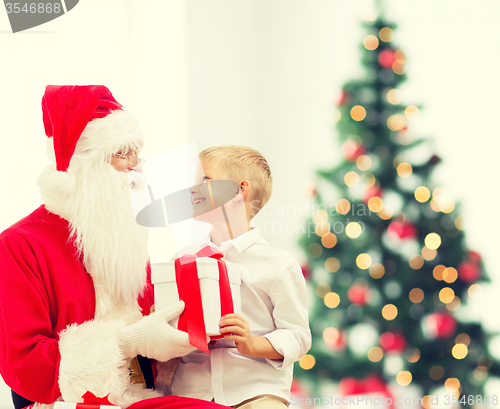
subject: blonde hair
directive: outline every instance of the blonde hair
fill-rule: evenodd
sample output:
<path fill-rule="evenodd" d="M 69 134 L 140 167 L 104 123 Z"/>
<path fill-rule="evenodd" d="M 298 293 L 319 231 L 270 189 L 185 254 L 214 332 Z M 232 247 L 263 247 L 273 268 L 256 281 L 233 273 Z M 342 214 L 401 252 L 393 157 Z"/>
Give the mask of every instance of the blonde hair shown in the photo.
<path fill-rule="evenodd" d="M 271 171 L 268 163 L 264 156 L 259 152 L 249 147 L 237 145 L 222 145 L 208 148 L 202 151 L 199 156 L 201 162 L 210 162 L 221 171 L 230 179 L 239 183 L 243 180 L 248 180 L 251 185 L 250 193 L 251 197 L 252 208 L 258 211 L 250 216 L 253 217 L 267 203 L 271 196 L 272 190 L 272 180 Z"/>

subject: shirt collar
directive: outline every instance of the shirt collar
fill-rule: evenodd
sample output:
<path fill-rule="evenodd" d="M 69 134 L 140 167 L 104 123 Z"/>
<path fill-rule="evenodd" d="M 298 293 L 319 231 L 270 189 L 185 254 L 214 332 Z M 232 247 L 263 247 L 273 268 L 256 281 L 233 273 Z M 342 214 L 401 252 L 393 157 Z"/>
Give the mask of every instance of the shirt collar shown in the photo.
<path fill-rule="evenodd" d="M 254 227 L 249 231 L 233 239 L 222 242 L 220 246 L 215 246 L 212 242 L 212 245 L 219 249 L 220 251 L 224 251 L 233 246 L 237 251 L 242 252 L 261 238 L 260 234 L 259 229 Z"/>

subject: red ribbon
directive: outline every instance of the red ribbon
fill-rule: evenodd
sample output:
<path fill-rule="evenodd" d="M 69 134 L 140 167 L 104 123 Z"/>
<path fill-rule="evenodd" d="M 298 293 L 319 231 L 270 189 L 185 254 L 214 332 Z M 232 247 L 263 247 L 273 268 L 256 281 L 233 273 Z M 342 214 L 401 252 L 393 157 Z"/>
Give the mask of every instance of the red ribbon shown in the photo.
<path fill-rule="evenodd" d="M 382 393 L 385 397 L 391 399 L 394 403 L 393 397 L 389 390 L 388 391 L 387 385 L 379 376 L 373 375 L 369 375 L 363 379 L 349 378 L 344 378 L 340 381 L 339 388 L 343 396 L 356 395 L 366 395 L 372 393 Z"/>
<path fill-rule="evenodd" d="M 77 404 L 77 408 L 80 409 L 91 409 L 91 408 L 95 409 L 95 404 L 113 405 L 109 400 L 108 398 L 109 394 L 102 398 L 96 396 L 92 393 L 93 392 L 87 391 L 82 397 L 84 401 L 83 404 Z"/>
<path fill-rule="evenodd" d="M 204 320 L 201 296 L 196 260 L 199 257 L 207 257 L 216 259 L 219 271 L 219 284 L 221 308 L 221 316 L 234 312 L 230 285 L 225 262 L 222 260 L 223 254 L 208 245 L 194 255 L 185 255 L 175 260 L 175 265 L 176 281 L 179 295 L 179 299 L 185 301 L 185 310 L 180 316 L 178 325 L 178 329 L 183 331 L 188 332 L 190 344 L 205 352 L 209 352 L 206 340 L 206 332 Z M 213 339 L 219 339 L 225 337 L 222 335 L 210 337 Z"/>

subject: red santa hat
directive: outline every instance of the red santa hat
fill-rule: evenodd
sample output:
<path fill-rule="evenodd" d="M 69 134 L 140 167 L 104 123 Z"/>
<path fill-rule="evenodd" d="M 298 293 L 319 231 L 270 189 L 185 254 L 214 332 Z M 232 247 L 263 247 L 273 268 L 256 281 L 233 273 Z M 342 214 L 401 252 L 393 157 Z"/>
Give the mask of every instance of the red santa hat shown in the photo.
<path fill-rule="evenodd" d="M 53 144 L 56 161 L 56 169 L 63 172 L 67 170 L 79 139 L 89 123 L 94 120 L 100 120 L 99 126 L 103 132 L 98 132 L 103 139 L 103 148 L 114 143 L 108 139 L 115 138 L 117 147 L 125 145 L 129 142 L 136 145 L 142 145 L 142 136 L 139 131 L 137 122 L 130 116 L 119 116 L 119 127 L 112 118 L 116 112 L 123 112 L 123 106 L 117 102 L 107 87 L 100 85 L 77 86 L 73 85 L 47 85 L 42 101 L 43 119 L 46 135 L 53 138 Z"/>

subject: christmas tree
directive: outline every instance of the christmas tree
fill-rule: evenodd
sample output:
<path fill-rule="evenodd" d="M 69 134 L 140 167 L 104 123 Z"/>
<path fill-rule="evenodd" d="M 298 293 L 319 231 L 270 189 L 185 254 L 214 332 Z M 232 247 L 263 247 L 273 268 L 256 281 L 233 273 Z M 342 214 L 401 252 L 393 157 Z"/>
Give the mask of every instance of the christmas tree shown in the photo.
<path fill-rule="evenodd" d="M 296 378 L 311 389 L 311 396 L 319 396 L 318 385 L 325 381 L 337 382 L 343 395 L 377 392 L 390 396 L 387 385 L 392 384 L 418 386 L 423 394 L 422 407 L 431 408 L 431 397 L 441 390 L 457 398 L 460 407 L 494 406 L 493 397 L 484 398 L 484 386 L 488 376 L 500 374 L 498 362 L 490 357 L 487 346 L 489 338 L 479 322 L 461 318 L 471 299 L 479 295 L 480 283 L 488 281 L 480 255 L 466 248 L 462 220 L 457 206 L 443 188 L 433 184 L 431 173 L 441 159 L 430 150 L 427 140 L 413 136 L 411 124 L 419 115 L 419 107 L 403 105 L 399 87 L 405 79 L 406 54 L 392 42 L 396 26 L 383 18 L 379 9 L 379 16 L 364 24 L 366 31 L 362 46 L 362 64 L 365 69 L 364 78 L 350 81 L 344 85 L 336 111 L 338 133 L 344 158 L 334 169 L 318 171 L 319 183 L 315 193 L 317 204 L 311 223 L 315 230 L 302 237 L 301 242 L 308 254 L 308 280 L 315 293 L 310 314 L 313 342 L 311 350 L 296 366 Z M 325 190 L 336 192 L 335 202 L 328 206 L 323 199 Z"/>

